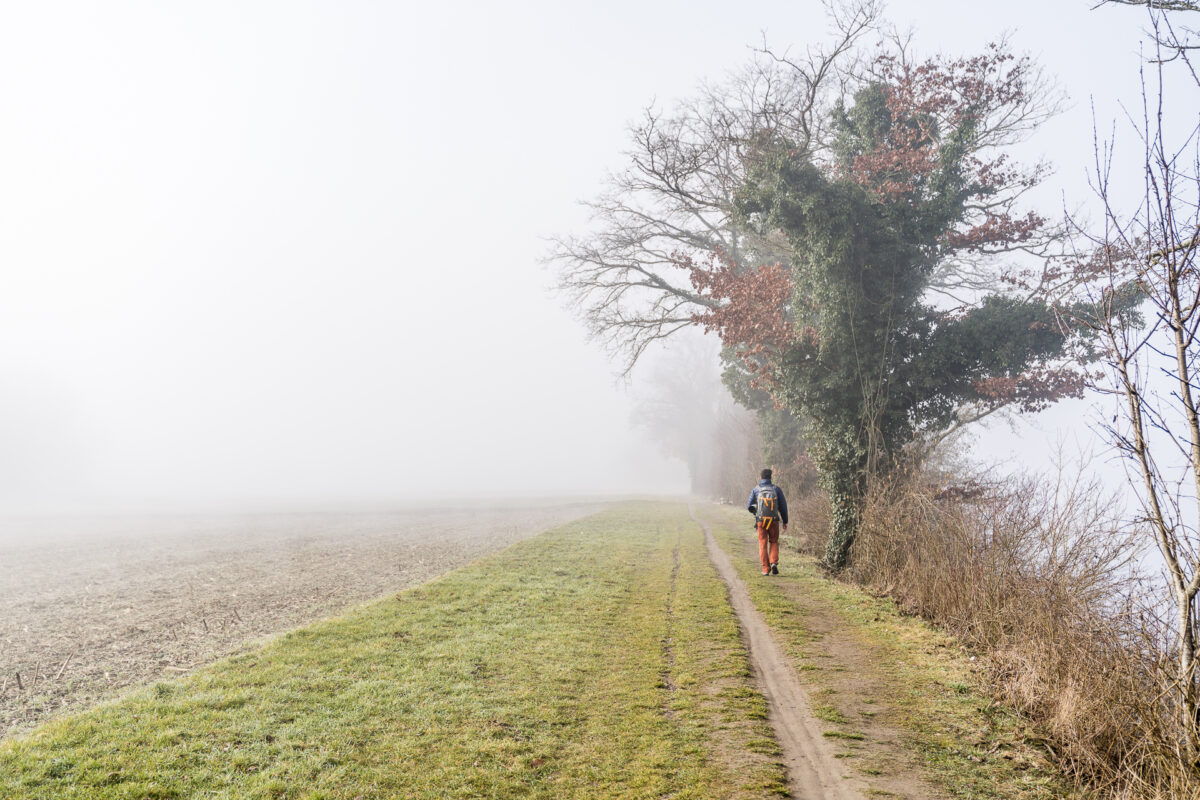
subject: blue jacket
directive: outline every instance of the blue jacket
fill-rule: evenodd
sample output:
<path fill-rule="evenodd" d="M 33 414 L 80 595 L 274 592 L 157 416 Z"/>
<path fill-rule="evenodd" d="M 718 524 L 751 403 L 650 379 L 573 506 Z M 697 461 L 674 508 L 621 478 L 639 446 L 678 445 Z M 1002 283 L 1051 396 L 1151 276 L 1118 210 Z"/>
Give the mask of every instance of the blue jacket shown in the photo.
<path fill-rule="evenodd" d="M 753 514 L 757 514 L 757 509 L 758 491 L 760 487 L 773 485 L 770 481 L 765 479 L 760 481 L 758 485 L 751 490 L 747 505 L 748 511 Z M 782 524 L 788 525 L 788 512 L 786 499 L 783 492 L 778 486 L 774 486 L 778 499 L 780 518 Z"/>

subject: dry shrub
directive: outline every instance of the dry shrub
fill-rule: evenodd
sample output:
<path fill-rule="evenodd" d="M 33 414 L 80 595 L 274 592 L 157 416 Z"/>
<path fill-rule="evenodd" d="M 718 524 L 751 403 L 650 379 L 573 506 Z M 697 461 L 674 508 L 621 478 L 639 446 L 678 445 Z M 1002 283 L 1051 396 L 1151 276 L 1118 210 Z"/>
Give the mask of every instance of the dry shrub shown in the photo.
<path fill-rule="evenodd" d="M 823 558 L 831 524 L 831 514 L 829 501 L 826 494 L 815 488 L 807 493 L 803 494 L 789 502 L 789 532 L 796 537 L 798 550 L 802 553 L 818 558 Z"/>
<path fill-rule="evenodd" d="M 846 577 L 894 598 L 905 608 L 956 634 L 970 648 L 986 656 L 995 695 L 1036 723 L 1066 774 L 1112 798 L 1200 797 L 1195 773 L 1181 755 L 1182 729 L 1172 707 L 1167 665 L 1173 654 L 1159 616 L 1145 609 L 1165 607 L 1149 603 L 1133 571 L 1133 539 L 1099 485 L 1063 478 L 1053 485 L 1025 479 L 952 490 L 934 485 L 925 476 L 908 473 L 880 485 L 867 500 Z"/>

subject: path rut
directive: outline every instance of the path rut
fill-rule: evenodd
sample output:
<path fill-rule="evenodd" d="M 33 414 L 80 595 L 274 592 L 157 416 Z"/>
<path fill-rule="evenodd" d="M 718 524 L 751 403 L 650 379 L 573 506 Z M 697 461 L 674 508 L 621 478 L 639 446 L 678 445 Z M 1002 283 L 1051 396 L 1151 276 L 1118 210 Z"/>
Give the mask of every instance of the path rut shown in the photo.
<path fill-rule="evenodd" d="M 843 770 L 822 732 L 821 724 L 813 714 L 804 687 L 788 659 L 774 640 L 766 621 L 751 600 L 745 584 L 738 575 L 729 557 L 716 542 L 709 524 L 698 518 L 689 503 L 689 515 L 704 530 L 709 557 L 728 588 L 729 598 L 745 638 L 756 680 L 768 703 L 769 719 L 783 753 L 791 795 L 798 800 L 864 800 L 864 795 L 856 780 L 843 777 Z"/>

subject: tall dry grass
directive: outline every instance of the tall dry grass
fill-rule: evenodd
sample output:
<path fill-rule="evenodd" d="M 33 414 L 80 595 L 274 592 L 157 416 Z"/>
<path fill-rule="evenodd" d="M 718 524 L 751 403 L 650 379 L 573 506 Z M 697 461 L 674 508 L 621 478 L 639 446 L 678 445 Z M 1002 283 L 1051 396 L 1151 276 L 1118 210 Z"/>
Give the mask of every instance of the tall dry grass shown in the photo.
<path fill-rule="evenodd" d="M 845 578 L 895 598 L 905 608 L 945 628 L 985 658 L 994 695 L 1033 721 L 1064 771 L 1100 796 L 1115 798 L 1200 798 L 1200 780 L 1182 752 L 1183 734 L 1172 699 L 1169 664 L 1174 655 L 1163 617 L 1169 610 L 1136 574 L 1136 531 L 1129 531 L 1099 485 L 1066 476 L 1051 484 L 1030 480 L 970 484 L 968 489 L 940 487 L 923 474 L 908 473 L 879 484 L 867 500 Z M 821 546 L 819 520 L 824 500 L 815 494 L 796 504 L 806 523 L 799 546 L 811 552 Z"/>

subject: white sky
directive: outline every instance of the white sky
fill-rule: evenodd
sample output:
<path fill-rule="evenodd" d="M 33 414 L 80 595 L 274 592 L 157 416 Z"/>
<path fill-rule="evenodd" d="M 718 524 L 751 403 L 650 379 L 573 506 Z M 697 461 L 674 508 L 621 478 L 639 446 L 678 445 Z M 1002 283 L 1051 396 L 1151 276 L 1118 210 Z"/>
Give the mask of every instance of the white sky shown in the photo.
<path fill-rule="evenodd" d="M 0 510 L 189 507 L 224 502 L 306 506 L 429 498 L 450 480 L 469 491 L 490 494 L 677 492 L 687 488 L 683 464 L 663 459 L 629 419 L 631 400 L 613 378 L 614 369 L 551 292 L 552 276 L 539 262 L 547 236 L 581 229 L 586 219 L 576 202 L 597 192 L 605 170 L 619 166 L 626 124 L 653 99 L 666 104 L 745 61 L 763 31 L 776 47 L 820 39 L 825 25 L 817 2 L 632 2 L 378 3 L 286 2 L 7 3 L 0 16 L 0 297 Z M 1074 104 L 1030 145 L 1059 166 L 1044 195 L 1050 211 L 1085 196 L 1093 96 L 1104 124 L 1118 112 L 1112 98 L 1135 99 L 1139 13 L 1129 9 L 1091 10 L 1091 0 L 974 4 L 893 0 L 889 17 L 915 30 L 920 48 L 970 53 L 1005 30 L 1059 79 Z M 1019 442 L 1004 428 L 982 438 L 981 453 L 1038 455 L 1059 427 L 1083 430 L 1077 406 L 1022 426 Z"/>

